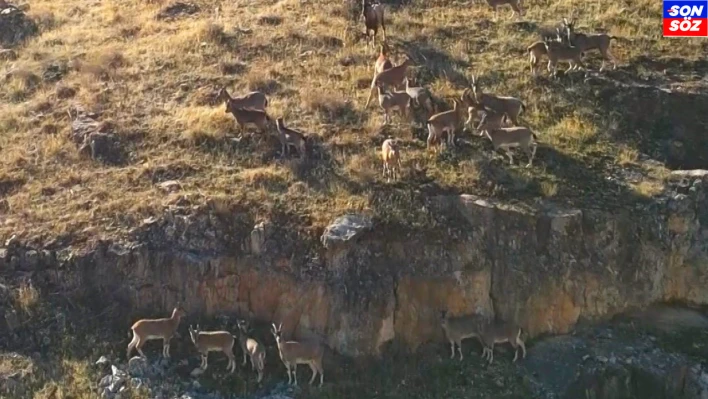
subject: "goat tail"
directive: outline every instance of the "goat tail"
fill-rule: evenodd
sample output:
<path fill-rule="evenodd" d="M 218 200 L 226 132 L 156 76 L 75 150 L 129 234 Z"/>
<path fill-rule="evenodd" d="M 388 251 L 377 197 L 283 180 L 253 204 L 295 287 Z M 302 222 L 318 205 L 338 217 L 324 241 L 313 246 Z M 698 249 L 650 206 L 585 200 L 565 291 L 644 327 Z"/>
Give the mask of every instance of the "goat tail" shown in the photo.
<path fill-rule="evenodd" d="M 536 133 L 532 132 L 531 133 L 535 141 L 538 141 L 538 135 L 537 137 Z"/>
<path fill-rule="evenodd" d="M 264 100 L 264 107 L 267 107 L 269 104 L 269 100 L 268 102 L 267 96 Z"/>
<path fill-rule="evenodd" d="M 522 113 L 525 113 L 526 109 L 526 105 L 522 102 L 520 102 L 520 109 Z"/>

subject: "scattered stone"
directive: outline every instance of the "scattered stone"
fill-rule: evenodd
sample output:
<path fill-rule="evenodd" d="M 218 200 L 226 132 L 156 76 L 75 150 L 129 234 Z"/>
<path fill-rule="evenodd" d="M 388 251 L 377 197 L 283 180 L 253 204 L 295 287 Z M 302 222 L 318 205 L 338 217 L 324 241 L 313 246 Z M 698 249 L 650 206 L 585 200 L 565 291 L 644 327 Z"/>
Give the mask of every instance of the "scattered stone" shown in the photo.
<path fill-rule="evenodd" d="M 106 375 L 100 380 L 99 385 L 100 388 L 104 388 L 109 386 L 112 382 L 113 375 Z"/>
<path fill-rule="evenodd" d="M 66 67 L 61 65 L 55 64 L 49 64 L 44 70 L 42 74 L 43 81 L 51 83 L 61 80 L 66 72 Z"/>
<path fill-rule="evenodd" d="M 158 187 L 165 191 L 169 193 L 179 191 L 182 187 L 180 182 L 175 180 L 167 180 L 169 181 L 165 181 L 158 184 Z"/>
<path fill-rule="evenodd" d="M 602 363 L 606 363 L 608 362 L 608 358 L 603 356 L 598 356 L 597 355 L 596 360 Z"/>
<path fill-rule="evenodd" d="M 96 132 L 90 134 L 79 149 L 79 153 L 89 153 L 92 159 L 101 161 L 112 164 L 117 164 L 121 162 L 122 158 L 120 154 L 118 143 L 119 141 L 117 135 L 110 133 L 102 133 Z"/>
<path fill-rule="evenodd" d="M 172 19 L 177 17 L 182 16 L 192 15 L 197 13 L 201 10 L 196 4 L 187 2 L 175 2 L 165 7 L 157 14 L 156 19 L 161 20 L 168 19 Z"/>
<path fill-rule="evenodd" d="M 78 108 L 76 117 L 73 119 L 71 129 L 71 138 L 74 143 L 81 146 L 86 140 L 89 135 L 95 132 L 98 132 L 100 125 L 95 114 L 87 112 Z"/>
<path fill-rule="evenodd" d="M 137 377 L 141 377 L 146 376 L 148 372 L 149 366 L 147 362 L 143 357 L 135 356 L 129 360 L 128 365 L 128 373 L 132 376 Z"/>
<path fill-rule="evenodd" d="M 18 244 L 19 242 L 19 241 L 16 234 L 13 234 L 9 239 L 5 241 L 5 245 L 3 245 L 7 248 L 10 248 Z"/>
<path fill-rule="evenodd" d="M 327 227 L 321 238 L 321 240 L 325 248 L 328 248 L 332 245 L 338 243 L 344 243 L 352 240 L 372 228 L 373 224 L 371 218 L 365 215 L 353 214 L 348 214 L 338 218 L 331 224 Z"/>
<path fill-rule="evenodd" d="M 11 61 L 13 61 L 17 59 L 17 54 L 14 50 L 8 49 L 0 49 L 0 60 Z"/>
<path fill-rule="evenodd" d="M 190 374 L 192 377 L 196 377 L 204 373 L 204 370 L 198 367 L 193 370 L 192 371 Z"/>

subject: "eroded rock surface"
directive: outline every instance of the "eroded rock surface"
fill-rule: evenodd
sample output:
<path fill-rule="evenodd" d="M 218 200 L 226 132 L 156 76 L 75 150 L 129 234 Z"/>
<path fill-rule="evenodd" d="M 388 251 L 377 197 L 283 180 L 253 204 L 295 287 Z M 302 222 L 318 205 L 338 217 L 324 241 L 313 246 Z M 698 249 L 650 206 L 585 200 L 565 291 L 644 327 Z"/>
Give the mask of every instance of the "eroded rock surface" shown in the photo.
<path fill-rule="evenodd" d="M 582 331 L 574 336 L 565 335 L 542 340 L 534 345 L 522 366 L 520 373 L 524 375 L 538 398 L 557 399 L 594 398 L 598 399 L 649 398 L 703 399 L 708 397 L 708 370 L 679 353 L 668 352 L 658 347 L 654 337 L 643 333 L 628 339 L 623 332 L 610 328 L 598 328 Z"/>
<path fill-rule="evenodd" d="M 36 284 L 69 291 L 74 290 L 103 297 L 110 292 L 131 312 L 169 313 L 176 302 L 181 300 L 189 314 L 210 315 L 228 313 L 252 316 L 260 322 L 280 322 L 287 337 L 315 337 L 323 339 L 331 349 L 342 354 L 355 356 L 379 353 L 386 342 L 396 339 L 412 350 L 427 342 L 444 340 L 438 314 L 443 308 L 455 315 L 476 312 L 506 320 L 516 320 L 531 337 L 546 333 L 559 334 L 571 331 L 579 320 L 597 321 L 651 303 L 677 301 L 701 305 L 708 304 L 708 207 L 705 201 L 708 173 L 695 171 L 674 174 L 664 194 L 635 208 L 609 211 L 565 208 L 551 203 L 540 204 L 536 209 L 525 209 L 468 195 L 436 197 L 428 203 L 428 209 L 446 230 L 394 232 L 362 221 L 334 225 L 349 226 L 331 237 L 350 237 L 331 246 L 294 240 L 277 222 L 249 226 L 238 212 L 217 215 L 209 209 L 172 207 L 164 218 L 151 220 L 133 233 L 134 243 L 102 243 L 81 253 L 64 250 L 32 250 L 17 244 L 0 252 L 0 267 L 20 273 L 33 273 Z M 0 322 L 0 331 L 9 327 Z"/>

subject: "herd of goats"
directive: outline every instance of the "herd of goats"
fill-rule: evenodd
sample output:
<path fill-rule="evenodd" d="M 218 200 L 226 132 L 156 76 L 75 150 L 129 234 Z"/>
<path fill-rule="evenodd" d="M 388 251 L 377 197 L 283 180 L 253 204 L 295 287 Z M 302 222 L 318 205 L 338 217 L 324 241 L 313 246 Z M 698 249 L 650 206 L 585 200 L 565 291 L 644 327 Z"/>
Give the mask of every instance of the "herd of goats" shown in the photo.
<path fill-rule="evenodd" d="M 483 347 L 482 356 L 492 365 L 494 345 L 500 343 L 509 343 L 515 351 L 514 362 L 518 359 L 518 348 L 522 349 L 522 358 L 526 358 L 526 348 L 521 336 L 523 331 L 517 324 L 510 322 L 489 321 L 481 315 L 476 314 L 453 317 L 445 311 L 440 312 L 440 322 L 446 337 L 451 346 L 451 359 L 455 357 L 456 346 L 461 360 L 463 360 L 461 345 L 463 340 L 469 338 L 478 338 Z M 250 361 L 252 370 L 257 371 L 257 382 L 262 382 L 266 356 L 265 346 L 252 335 L 249 322 L 240 318 L 237 322 L 238 334 L 236 337 L 227 331 L 200 331 L 199 326 L 189 326 L 190 339 L 201 356 L 200 370 L 205 371 L 208 366 L 208 352 L 223 352 L 228 358 L 227 370 L 233 373 L 236 367 L 233 349 L 237 338 L 243 354 L 243 366 L 247 365 L 247 357 Z M 271 331 L 276 343 L 280 358 L 286 369 L 289 384 L 297 385 L 296 369 L 299 364 L 308 364 L 312 371 L 312 376 L 309 383 L 312 384 L 318 375 L 322 386 L 324 377 L 323 363 L 324 347 L 322 343 L 316 340 L 283 340 L 282 335 L 282 322 L 279 326 L 273 323 Z M 142 348 L 147 341 L 161 339 L 163 343 L 163 358 L 169 358 L 170 339 L 176 334 L 181 318 L 187 314 L 179 304 L 173 311 L 171 317 L 156 319 L 142 319 L 134 323 L 131 328 L 133 337 L 127 348 L 127 356 L 129 360 L 132 352 L 135 348 L 142 358 L 146 358 Z"/>
<path fill-rule="evenodd" d="M 463 121 L 465 127 L 470 127 L 474 116 L 481 114 L 481 120 L 474 130 L 478 136 L 488 138 L 492 143 L 495 151 L 502 149 L 514 164 L 511 148 L 521 148 L 529 158 L 528 167 L 532 166 L 537 146 L 535 133 L 528 128 L 518 125 L 518 116 L 526 107 L 519 98 L 485 93 L 473 75 L 471 89 L 464 90 L 460 99 L 454 99 L 453 109 L 435 113 L 430 91 L 426 88 L 411 86 L 406 74 L 413 62 L 409 56 L 400 64 L 394 66 L 389 58 L 386 37 L 384 5 L 370 0 L 362 0 L 362 15 L 365 23 L 367 40 L 373 47 L 379 30 L 383 36 L 378 57 L 374 65 L 374 73 L 365 107 L 369 106 L 373 95 L 377 90 L 379 105 L 384 113 L 384 125 L 389 123 L 391 111 L 397 111 L 406 119 L 413 104 L 424 107 L 427 115 L 428 148 L 435 146 L 439 149 L 444 142 L 446 147 L 455 146 L 455 132 Z M 604 33 L 596 34 L 587 34 L 576 31 L 574 21 L 565 19 L 555 30 L 541 33 L 542 39 L 527 47 L 531 72 L 535 76 L 539 62 L 544 57 L 548 58 L 548 71 L 555 77 L 557 73 L 557 64 L 561 61 L 569 63 L 568 71 L 586 67 L 581 59 L 587 51 L 598 50 L 603 58 L 600 72 L 605 68 L 605 60 L 611 61 L 615 69 L 616 63 L 609 50 L 611 41 L 615 37 Z M 263 92 L 254 91 L 240 97 L 233 97 L 222 87 L 217 99 L 226 103 L 226 113 L 232 113 L 241 129 L 250 124 L 263 131 L 273 122 L 266 111 L 268 100 Z M 282 156 L 287 156 L 293 147 L 302 159 L 306 157 L 307 137 L 302 132 L 286 127 L 282 118 L 277 118 L 276 123 Z M 400 147 L 396 139 L 389 138 L 384 141 L 381 148 L 384 177 L 396 178 L 401 168 Z M 512 9 L 512 14 L 523 15 L 519 0 L 485 0 L 494 10 L 495 20 L 498 6 L 509 4 Z M 466 107 L 468 116 L 465 121 L 463 115 Z"/>
<path fill-rule="evenodd" d="M 473 75 L 471 89 L 464 90 L 460 99 L 454 99 L 454 109 L 433 114 L 427 120 L 428 135 L 427 144 L 429 148 L 437 144 L 438 148 L 445 142 L 446 146 L 455 146 L 455 131 L 463 120 L 464 107 L 469 114 L 463 125 L 468 126 L 476 114 L 481 112 L 481 120 L 475 130 L 490 139 L 495 149 L 504 149 L 513 165 L 511 148 L 519 147 L 527 153 L 531 167 L 536 149 L 536 135 L 529 129 L 518 125 L 518 119 L 525 106 L 521 99 L 484 93 Z M 406 75 L 407 68 L 413 64 L 409 57 L 399 65 L 393 65 L 388 56 L 383 5 L 366 0 L 362 0 L 367 39 L 374 45 L 378 31 L 382 30 L 383 39 L 378 57 L 374 65 L 375 73 L 366 107 L 377 90 L 379 104 L 384 113 L 384 125 L 390 121 L 390 112 L 395 109 L 406 117 L 413 103 L 424 108 L 431 115 L 434 110 L 430 92 L 424 87 L 412 87 Z M 617 66 L 608 49 L 613 36 L 602 34 L 588 35 L 574 31 L 574 22 L 565 19 L 554 35 L 545 37 L 527 48 L 532 73 L 536 74 L 536 68 L 542 57 L 548 57 L 548 69 L 555 77 L 558 61 L 568 62 L 570 71 L 584 66 L 581 59 L 585 52 L 595 49 L 603 56 L 602 70 L 607 59 Z M 522 357 L 527 356 L 521 328 L 513 322 L 490 321 L 477 314 L 453 317 L 443 310 L 440 316 L 440 323 L 451 346 L 451 359 L 455 356 L 456 347 L 462 361 L 461 343 L 463 339 L 475 337 L 483 344 L 482 356 L 492 364 L 494 344 L 508 342 L 515 350 L 514 362 L 518 357 L 518 348 L 522 349 Z M 190 337 L 201 356 L 201 369 L 206 370 L 208 352 L 223 352 L 229 359 L 228 369 L 233 372 L 235 368 L 233 348 L 237 338 L 243 353 L 243 366 L 250 357 L 252 369 L 258 373 L 258 382 L 262 381 L 265 359 L 265 347 L 250 334 L 249 322 L 238 320 L 238 337 L 226 331 L 200 331 L 199 327 L 189 326 Z M 271 332 L 275 339 L 281 360 L 285 366 L 289 383 L 297 385 L 296 369 L 298 364 L 308 364 L 312 371 L 311 385 L 318 374 L 323 384 L 323 344 L 319 342 L 284 340 L 281 335 L 281 327 L 273 323 Z M 147 340 L 163 339 L 163 356 L 168 358 L 170 342 L 185 312 L 179 305 L 174 310 L 170 318 L 138 320 L 132 327 L 133 337 L 128 346 L 127 357 L 135 349 L 145 358 L 142 348 Z M 231 112 L 242 129 L 250 123 L 264 131 L 271 121 L 266 111 L 268 100 L 262 92 L 255 91 L 241 97 L 232 97 L 222 88 L 218 98 L 226 103 L 226 113 Z M 277 118 L 276 125 L 284 157 L 292 147 L 304 158 L 306 154 L 306 137 L 303 133 L 285 126 L 282 118 Z M 396 139 L 387 139 L 382 143 L 383 175 L 390 178 L 400 174 L 400 150 Z M 519 0 L 486 0 L 496 13 L 498 6 L 509 4 L 513 14 L 522 15 Z"/>

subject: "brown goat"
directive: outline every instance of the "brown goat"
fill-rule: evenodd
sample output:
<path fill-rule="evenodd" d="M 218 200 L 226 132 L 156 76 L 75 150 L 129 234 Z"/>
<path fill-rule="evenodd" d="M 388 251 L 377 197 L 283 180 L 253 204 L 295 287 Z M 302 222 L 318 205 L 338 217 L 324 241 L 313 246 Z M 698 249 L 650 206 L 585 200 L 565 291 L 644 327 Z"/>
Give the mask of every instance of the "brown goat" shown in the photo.
<path fill-rule="evenodd" d="M 512 322 L 491 322 L 483 327 L 479 337 L 483 344 L 483 357 L 488 359 L 490 366 L 493 361 L 493 352 L 495 344 L 508 342 L 516 352 L 512 362 L 516 362 L 518 357 L 518 349 L 521 348 L 522 352 L 522 358 L 526 358 L 526 349 L 524 341 L 521 338 L 522 330 L 519 326 Z"/>
<path fill-rule="evenodd" d="M 536 76 L 537 72 L 537 66 L 543 56 L 547 56 L 546 45 L 544 41 L 537 41 L 527 47 L 527 51 L 529 56 L 529 62 L 532 75 Z"/>
<path fill-rule="evenodd" d="M 472 106 L 474 102 L 481 104 L 485 108 L 493 110 L 502 113 L 506 113 L 514 125 L 518 125 L 518 119 L 520 115 L 526 108 L 525 104 L 518 98 L 507 96 L 499 96 L 483 92 L 480 82 L 472 75 L 472 96 L 470 96 L 470 89 L 466 89 L 463 93 L 462 97 L 462 101 L 468 104 L 468 106 Z"/>
<path fill-rule="evenodd" d="M 377 2 L 373 2 L 370 0 L 362 0 L 362 15 L 364 18 L 367 40 L 368 41 L 371 36 L 371 45 L 373 47 L 379 28 L 382 30 L 383 37 L 383 41 L 386 42 L 386 34 L 384 13 L 385 13 L 383 5 Z M 373 35 L 369 34 L 373 31 Z"/>
<path fill-rule="evenodd" d="M 585 68 L 585 66 L 581 59 L 584 50 L 578 46 L 573 46 L 563 40 L 559 30 L 557 40 L 545 40 L 544 42 L 547 54 L 549 60 L 548 65 L 548 70 L 553 76 L 557 76 L 557 65 L 559 61 L 567 61 L 569 66 L 566 72 L 577 69 L 579 67 Z"/>
<path fill-rule="evenodd" d="M 268 125 L 272 120 L 265 111 L 251 108 L 235 108 L 230 106 L 231 104 L 227 103 L 226 113 L 232 113 L 234 116 L 238 125 L 243 129 L 250 124 L 254 125 L 261 131 L 265 131 Z"/>
<path fill-rule="evenodd" d="M 310 386 L 314 381 L 318 373 L 320 377 L 320 386 L 322 386 L 324 373 L 322 361 L 324 353 L 324 347 L 318 342 L 310 341 L 306 342 L 298 341 L 284 341 L 281 334 L 282 323 L 277 326 L 273 323 L 271 332 L 275 338 L 281 360 L 286 368 L 288 376 L 288 383 L 297 385 L 297 368 L 298 364 L 308 364 L 312 371 L 312 376 L 310 382 Z"/>
<path fill-rule="evenodd" d="M 591 50 L 598 50 L 603 58 L 600 71 L 603 71 L 605 66 L 605 61 L 611 61 L 613 65 L 613 69 L 616 69 L 616 62 L 610 51 L 611 40 L 617 37 L 606 34 L 593 34 L 587 35 L 583 33 L 574 32 L 575 26 L 575 20 L 568 21 L 564 17 L 564 26 L 568 41 L 572 45 L 581 49 L 581 52 L 585 52 Z"/>
<path fill-rule="evenodd" d="M 265 347 L 255 339 L 248 336 L 249 326 L 248 322 L 244 320 L 238 320 L 237 323 L 239 331 L 239 340 L 243 355 L 243 361 L 242 365 L 246 366 L 247 356 L 250 358 L 252 369 L 257 371 L 259 384 L 263 378 L 265 358 Z"/>
<path fill-rule="evenodd" d="M 383 175 L 389 182 L 391 178 L 395 179 L 400 175 L 401 169 L 400 150 L 397 141 L 394 139 L 386 139 L 383 143 L 381 148 L 383 163 Z"/>
<path fill-rule="evenodd" d="M 152 319 L 141 319 L 134 323 L 131 328 L 133 337 L 127 348 L 127 358 L 129 359 L 133 349 L 137 350 L 141 357 L 147 358 L 141 349 L 148 340 L 162 339 L 163 343 L 163 355 L 166 359 L 170 357 L 169 351 L 171 338 L 174 336 L 181 319 L 186 314 L 180 305 L 173 309 L 172 316 L 168 318 Z"/>
<path fill-rule="evenodd" d="M 251 108 L 264 111 L 268 105 L 268 101 L 264 93 L 257 91 L 250 92 L 243 96 L 237 97 L 231 97 L 226 88 L 222 88 L 219 92 L 217 98 L 227 104 L 227 108 Z"/>
<path fill-rule="evenodd" d="M 375 63 L 374 68 L 375 74 L 377 74 L 393 67 L 392 63 L 388 57 L 388 46 L 385 42 L 380 45 L 380 52 L 378 57 Z"/>
<path fill-rule="evenodd" d="M 290 147 L 295 147 L 299 152 L 302 159 L 306 159 L 306 136 L 302 133 L 296 130 L 285 127 L 283 117 L 276 119 L 276 124 L 282 149 L 282 156 L 284 157 L 288 154 Z"/>
<path fill-rule="evenodd" d="M 376 74 L 372 80 L 370 88 L 370 92 L 365 105 L 365 108 L 369 106 L 372 97 L 378 86 L 384 87 L 391 86 L 395 88 L 399 88 L 403 87 L 408 67 L 414 65 L 409 56 L 405 61 L 400 64 Z"/>
<path fill-rule="evenodd" d="M 510 18 L 516 13 L 520 18 L 523 14 L 523 11 L 521 7 L 521 0 L 486 0 L 487 4 L 493 8 L 494 12 L 494 19 L 497 20 L 497 7 L 508 4 L 511 6 L 512 12 Z"/>
<path fill-rule="evenodd" d="M 438 143 L 438 150 L 442 144 L 442 140 L 443 134 L 447 133 L 446 147 L 455 146 L 455 131 L 462 120 L 462 112 L 464 108 L 461 100 L 454 99 L 454 106 L 452 110 L 444 111 L 436 114 L 430 117 L 427 122 L 428 131 L 427 148 L 430 149 L 434 143 Z"/>

